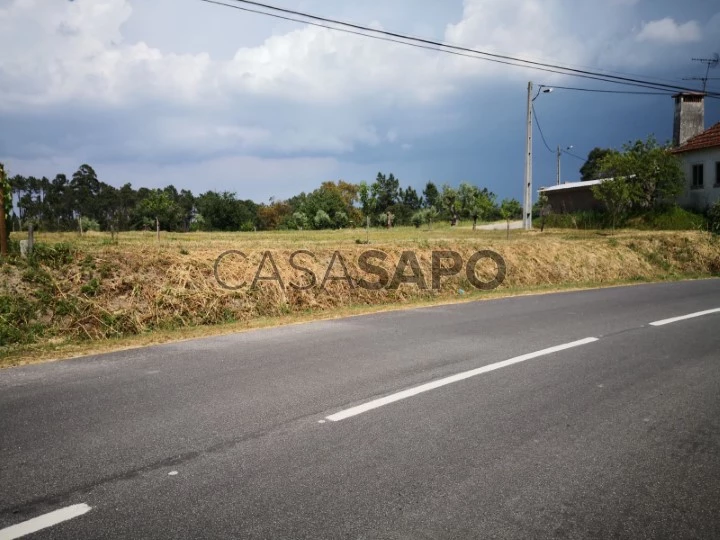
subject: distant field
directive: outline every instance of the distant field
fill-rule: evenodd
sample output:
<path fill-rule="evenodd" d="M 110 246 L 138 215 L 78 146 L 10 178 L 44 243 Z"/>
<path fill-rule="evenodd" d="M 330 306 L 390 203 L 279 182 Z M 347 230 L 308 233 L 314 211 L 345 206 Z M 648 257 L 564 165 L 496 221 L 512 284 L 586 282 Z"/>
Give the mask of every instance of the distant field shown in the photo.
<path fill-rule="evenodd" d="M 508 241 L 505 231 L 474 231 L 468 226 L 453 228 L 442 224 L 430 230 L 409 227 L 370 230 L 368 246 L 365 230 L 260 232 L 240 233 L 162 233 L 158 243 L 153 232 L 121 233 L 114 243 L 106 233 L 71 234 L 36 233 L 37 250 L 32 260 L 15 258 L 0 267 L 0 357 L 0 365 L 195 336 L 404 306 L 495 297 L 501 295 L 633 282 L 706 277 L 720 274 L 720 241 L 702 232 L 654 232 L 618 231 L 614 236 L 606 232 L 574 230 L 512 231 Z M 414 251 L 428 287 L 432 280 L 432 251 L 454 250 L 466 261 L 479 250 L 491 250 L 500 254 L 507 264 L 507 277 L 495 291 L 477 291 L 464 271 L 442 279 L 439 290 L 421 290 L 416 284 L 403 284 L 395 289 L 368 290 L 341 282 L 328 282 L 324 290 L 319 287 L 336 251 L 342 256 L 352 280 L 373 280 L 359 265 L 359 256 L 368 249 L 385 251 L 387 259 L 379 264 L 392 276 L 403 252 Z M 270 251 L 284 284 L 260 281 L 255 289 L 250 287 L 265 251 Z M 289 284 L 308 285 L 309 275 L 291 266 L 289 258 L 297 249 L 310 251 L 296 261 L 316 275 L 317 285 L 307 290 L 294 290 Z M 223 260 L 217 271 L 224 284 L 245 286 L 233 291 L 222 289 L 215 278 L 213 265 L 220 254 L 228 250 L 243 251 L 248 260 L 233 255 Z M 477 267 L 473 277 L 488 282 L 497 272 L 495 264 L 485 259 Z M 335 263 L 331 276 L 342 276 L 342 268 Z M 272 274 L 272 266 L 265 265 L 262 277 Z"/>
<path fill-rule="evenodd" d="M 398 227 L 391 229 L 371 228 L 368 235 L 364 229 L 290 231 L 236 232 L 161 233 L 160 247 L 165 248 L 173 246 L 204 249 L 209 245 L 220 248 L 230 248 L 234 246 L 283 247 L 312 246 L 356 246 L 356 241 L 365 242 L 369 236 L 371 244 L 402 245 L 417 245 L 424 242 L 468 241 L 473 242 L 479 239 L 506 239 L 506 231 L 473 231 L 471 226 L 466 225 L 454 228 L 444 224 L 436 224 L 431 228 Z M 91 249 L 108 245 L 111 237 L 108 233 L 89 232 L 81 237 L 76 233 L 35 233 L 36 241 L 53 243 L 66 242 Z M 158 245 L 154 231 L 120 233 L 118 238 L 121 245 L 128 246 L 154 246 Z M 511 239 L 517 238 L 518 231 L 511 231 Z M 557 234 L 566 236 L 568 231 L 557 230 Z M 596 232 L 578 234 L 592 236 Z M 18 239 L 26 236 L 12 235 Z M 569 236 L 577 236 L 574 231 Z"/>

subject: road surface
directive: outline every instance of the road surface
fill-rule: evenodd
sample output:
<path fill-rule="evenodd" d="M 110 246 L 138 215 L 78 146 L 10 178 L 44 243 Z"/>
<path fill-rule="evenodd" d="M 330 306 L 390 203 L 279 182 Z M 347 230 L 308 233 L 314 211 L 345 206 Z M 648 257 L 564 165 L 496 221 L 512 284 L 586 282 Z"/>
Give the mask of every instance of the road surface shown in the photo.
<path fill-rule="evenodd" d="M 259 331 L 0 371 L 0 540 L 35 532 L 32 538 L 408 538 L 720 538 L 720 279 L 534 296 L 394 312 Z"/>

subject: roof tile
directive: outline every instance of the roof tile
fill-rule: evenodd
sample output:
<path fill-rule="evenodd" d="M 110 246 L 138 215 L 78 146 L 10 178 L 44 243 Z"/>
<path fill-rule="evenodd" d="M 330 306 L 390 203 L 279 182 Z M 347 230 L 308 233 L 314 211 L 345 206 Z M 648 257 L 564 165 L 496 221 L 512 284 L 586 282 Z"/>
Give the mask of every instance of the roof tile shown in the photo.
<path fill-rule="evenodd" d="M 671 151 L 674 153 L 679 153 L 716 147 L 720 147 L 720 122 L 701 133 L 691 138 L 683 144 Z"/>

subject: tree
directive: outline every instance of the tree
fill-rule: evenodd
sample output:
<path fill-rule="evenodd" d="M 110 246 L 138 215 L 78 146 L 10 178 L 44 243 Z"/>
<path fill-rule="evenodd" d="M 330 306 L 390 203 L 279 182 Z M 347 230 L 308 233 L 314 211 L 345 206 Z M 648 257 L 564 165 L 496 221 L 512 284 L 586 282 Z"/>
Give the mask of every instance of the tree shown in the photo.
<path fill-rule="evenodd" d="M 370 186 L 364 181 L 358 185 L 358 194 L 361 205 L 362 212 L 365 217 L 371 217 L 375 213 L 377 206 L 377 200 Z"/>
<path fill-rule="evenodd" d="M 457 225 L 459 217 L 460 204 L 458 198 L 458 192 L 447 184 L 445 184 L 442 189 L 441 200 L 443 208 L 447 213 L 450 220 L 450 223 L 453 227 Z"/>
<path fill-rule="evenodd" d="M 181 222 L 183 230 L 186 232 L 188 231 L 195 215 L 196 211 L 195 205 L 196 203 L 195 198 L 191 191 L 183 189 L 180 192 L 176 201 L 179 208 Z"/>
<path fill-rule="evenodd" d="M 422 206 L 422 201 L 416 190 L 412 187 L 408 187 L 403 192 L 401 189 L 402 195 L 402 203 L 407 209 L 411 211 L 415 211 L 419 210 Z"/>
<path fill-rule="evenodd" d="M 583 181 L 587 181 L 599 179 L 604 175 L 602 168 L 601 163 L 604 158 L 610 155 L 619 153 L 613 149 L 595 147 L 589 152 L 587 160 L 580 169 L 581 179 Z"/>
<path fill-rule="evenodd" d="M 549 199 L 545 192 L 541 192 L 539 199 L 535 206 L 535 213 L 541 217 L 541 232 L 543 232 L 545 227 L 546 217 L 551 213 L 552 209 L 550 204 Z"/>
<path fill-rule="evenodd" d="M 301 212 L 295 212 L 293 215 L 294 224 L 296 229 L 301 230 L 307 229 L 309 226 L 309 221 L 307 215 Z"/>
<path fill-rule="evenodd" d="M 425 209 L 425 220 L 428 225 L 428 230 L 432 230 L 432 225 L 439 217 L 439 213 L 437 209 L 433 206 Z"/>
<path fill-rule="evenodd" d="M 622 153 L 612 153 L 605 156 L 600 163 L 601 173 L 606 178 L 625 178 L 633 185 L 631 191 L 632 198 L 631 205 L 638 210 L 647 210 L 675 200 L 682 192 L 684 188 L 684 176 L 679 159 L 669 152 L 669 146 L 660 146 L 652 135 L 645 141 L 638 141 L 624 145 Z"/>
<path fill-rule="evenodd" d="M 334 220 L 334 224 L 336 228 L 341 229 L 347 227 L 349 223 L 349 219 L 347 215 L 344 211 L 339 211 L 335 213 Z"/>
<path fill-rule="evenodd" d="M 14 198 L 18 203 L 18 212 L 17 216 L 19 224 L 19 228 L 21 231 L 23 227 L 22 223 L 24 218 L 24 210 L 19 203 L 25 194 L 27 187 L 27 180 L 22 176 L 16 175 L 9 179 L 10 189 L 10 197 L 11 204 Z"/>
<path fill-rule="evenodd" d="M 287 221 L 292 216 L 292 209 L 290 205 L 282 201 L 274 201 L 269 205 L 262 205 L 257 208 L 257 222 L 260 230 L 275 230 L 279 228 L 281 224 Z"/>
<path fill-rule="evenodd" d="M 83 164 L 79 168 L 73 175 L 70 183 L 73 199 L 73 211 L 78 222 L 82 214 L 92 218 L 98 218 L 98 196 L 100 189 L 100 182 L 94 169 L 87 164 Z M 80 232 L 82 233 L 82 227 Z"/>
<path fill-rule="evenodd" d="M 385 212 L 392 206 L 400 201 L 400 188 L 399 181 L 391 172 L 388 177 L 381 173 L 378 173 L 376 180 L 371 187 L 372 192 L 376 199 L 376 211 Z"/>
<path fill-rule="evenodd" d="M 0 162 L 0 213 L 3 215 L 0 215 L 0 256 L 6 257 L 8 253 L 9 234 L 10 230 L 8 226 L 9 218 L 12 211 L 12 192 L 10 183 L 5 172 L 4 165 Z"/>
<path fill-rule="evenodd" d="M 632 206 L 633 202 L 636 198 L 636 187 L 629 178 L 621 176 L 616 178 L 606 180 L 599 184 L 592 186 L 592 190 L 593 196 L 604 204 L 610 215 L 612 223 L 612 230 L 615 231 L 617 220 L 622 214 Z"/>
<path fill-rule="evenodd" d="M 314 224 L 316 229 L 325 229 L 332 228 L 333 222 L 331 218 L 328 213 L 323 210 L 318 210 L 314 217 Z"/>
<path fill-rule="evenodd" d="M 160 225 L 161 221 L 168 220 L 171 215 L 177 212 L 177 207 L 167 192 L 160 190 L 154 190 L 150 195 L 141 202 L 140 206 L 142 213 L 153 217 L 155 221 L 157 240 L 160 241 Z"/>
<path fill-rule="evenodd" d="M 507 237 L 509 240 L 510 232 L 510 221 L 522 215 L 522 208 L 519 202 L 515 199 L 504 199 L 500 206 L 500 212 L 503 218 L 507 223 Z"/>
<path fill-rule="evenodd" d="M 420 210 L 414 213 L 411 218 L 411 223 L 415 228 L 419 228 L 425 221 L 425 211 Z"/>
<path fill-rule="evenodd" d="M 473 230 L 476 230 L 478 220 L 488 217 L 495 208 L 495 194 L 487 190 L 487 188 L 480 189 L 466 182 L 462 182 L 458 189 L 458 198 L 461 214 L 473 220 Z"/>
<path fill-rule="evenodd" d="M 428 182 L 423 192 L 424 202 L 424 206 L 427 208 L 433 207 L 437 208 L 440 201 L 440 194 L 436 185 L 432 182 Z"/>
<path fill-rule="evenodd" d="M 246 230 L 252 231 L 256 226 L 258 205 L 251 201 L 242 201 L 237 199 L 235 193 L 226 192 L 220 193 L 209 191 L 196 198 L 196 210 L 204 217 L 204 227 L 209 230 L 231 231 Z"/>

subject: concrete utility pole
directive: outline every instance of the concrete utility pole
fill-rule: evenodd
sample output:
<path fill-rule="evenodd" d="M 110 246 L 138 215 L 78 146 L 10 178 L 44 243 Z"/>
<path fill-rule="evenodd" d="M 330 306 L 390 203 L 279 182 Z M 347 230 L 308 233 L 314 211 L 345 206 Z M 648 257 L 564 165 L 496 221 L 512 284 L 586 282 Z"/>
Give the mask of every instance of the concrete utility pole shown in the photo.
<path fill-rule="evenodd" d="M 560 185 L 561 183 L 561 149 L 559 145 L 557 147 L 557 174 L 556 185 Z"/>
<path fill-rule="evenodd" d="M 527 127 L 526 152 L 524 190 L 523 213 L 523 228 L 526 230 L 532 230 L 532 140 L 533 132 L 532 103 L 533 99 L 532 95 L 533 89 L 533 82 L 528 82 L 527 105 Z"/>
<path fill-rule="evenodd" d="M 561 158 L 562 152 L 571 150 L 575 147 L 572 145 L 568 146 L 567 148 L 563 149 L 558 144 L 557 151 L 557 179 L 556 184 L 559 185 L 561 184 Z"/>

